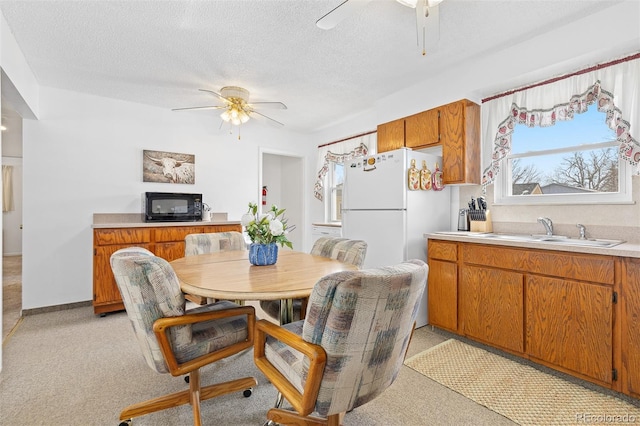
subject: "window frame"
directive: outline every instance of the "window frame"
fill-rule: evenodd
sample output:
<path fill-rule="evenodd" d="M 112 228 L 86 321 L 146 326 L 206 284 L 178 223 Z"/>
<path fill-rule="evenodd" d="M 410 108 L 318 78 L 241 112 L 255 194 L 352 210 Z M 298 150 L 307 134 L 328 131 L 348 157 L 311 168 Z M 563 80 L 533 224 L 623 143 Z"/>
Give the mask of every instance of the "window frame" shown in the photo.
<path fill-rule="evenodd" d="M 333 214 L 334 210 L 333 209 L 336 202 L 337 185 L 334 185 L 335 177 L 335 168 L 337 164 L 343 167 L 343 174 L 344 172 L 344 163 L 328 161 L 329 169 L 326 175 L 326 181 L 324 198 L 325 202 L 325 222 L 333 224 L 341 223 L 341 216 L 334 219 Z M 336 214 L 341 210 L 341 206 L 337 206 Z"/>
<path fill-rule="evenodd" d="M 500 172 L 494 182 L 494 205 L 555 205 L 608 204 L 633 204 L 631 179 L 632 167 L 618 155 L 618 192 L 578 193 L 546 194 L 510 195 L 512 184 L 512 170 L 508 162 L 513 159 L 526 157 L 531 153 L 514 154 L 510 153 L 500 160 Z M 547 154 L 567 152 L 573 153 L 577 147 L 594 148 L 601 147 L 606 144 L 616 148 L 620 144 L 615 140 L 610 142 L 580 145 L 543 151 Z"/>

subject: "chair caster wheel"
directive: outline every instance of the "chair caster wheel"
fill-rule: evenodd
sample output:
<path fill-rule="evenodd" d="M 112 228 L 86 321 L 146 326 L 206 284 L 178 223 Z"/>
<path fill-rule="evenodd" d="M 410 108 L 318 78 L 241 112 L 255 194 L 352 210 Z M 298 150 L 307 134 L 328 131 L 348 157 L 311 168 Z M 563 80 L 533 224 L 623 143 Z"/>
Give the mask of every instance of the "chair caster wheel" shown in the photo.
<path fill-rule="evenodd" d="M 191 382 L 190 381 L 190 379 L 188 375 L 184 377 L 184 381 L 187 383 Z"/>
<path fill-rule="evenodd" d="M 119 426 L 130 426 L 132 421 L 131 419 L 127 419 L 129 420 L 125 420 L 120 423 L 119 422 Z"/>
<path fill-rule="evenodd" d="M 246 398 L 250 397 L 252 394 L 252 388 L 248 388 L 250 389 L 245 389 L 243 392 L 243 396 Z"/>

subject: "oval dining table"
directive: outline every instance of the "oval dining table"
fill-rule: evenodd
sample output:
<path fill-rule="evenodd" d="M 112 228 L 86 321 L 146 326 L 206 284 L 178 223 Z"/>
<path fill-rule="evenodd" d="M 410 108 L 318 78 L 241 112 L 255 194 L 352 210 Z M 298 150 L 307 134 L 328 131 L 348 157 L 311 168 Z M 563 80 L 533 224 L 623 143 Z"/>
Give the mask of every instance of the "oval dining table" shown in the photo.
<path fill-rule="evenodd" d="M 328 258 L 291 250 L 280 249 L 277 261 L 274 265 L 260 266 L 251 265 L 248 259 L 248 250 L 227 251 L 183 257 L 172 261 L 171 264 L 179 280 L 182 291 L 193 295 L 216 299 L 244 301 L 251 300 L 281 300 L 280 323 L 284 324 L 293 321 L 293 299 L 304 299 L 308 298 L 316 282 L 321 278 L 331 273 L 358 269 L 355 265 Z"/>

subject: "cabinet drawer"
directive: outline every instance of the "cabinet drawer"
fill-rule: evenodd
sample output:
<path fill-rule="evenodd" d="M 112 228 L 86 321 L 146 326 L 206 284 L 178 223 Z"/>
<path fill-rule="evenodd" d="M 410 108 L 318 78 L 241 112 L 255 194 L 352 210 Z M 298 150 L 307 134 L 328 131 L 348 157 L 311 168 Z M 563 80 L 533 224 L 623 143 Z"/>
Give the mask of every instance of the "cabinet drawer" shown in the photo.
<path fill-rule="evenodd" d="M 230 232 L 233 231 L 239 232 L 242 232 L 242 226 L 239 224 L 229 224 L 227 225 L 216 225 L 204 226 L 204 232 L 207 233 Z"/>
<path fill-rule="evenodd" d="M 475 244 L 465 244 L 462 248 L 463 261 L 467 264 L 474 264 L 505 269 L 509 269 L 531 273 L 561 277 L 612 285 L 614 284 L 614 258 L 606 256 L 590 255 L 543 250 L 545 251 L 504 248 L 506 247 L 487 246 Z"/>
<path fill-rule="evenodd" d="M 185 239 L 186 235 L 193 234 L 203 233 L 203 227 L 199 226 L 198 227 L 192 226 L 188 226 L 184 227 L 163 227 L 155 228 L 155 242 L 167 242 L 182 241 Z"/>
<path fill-rule="evenodd" d="M 147 228 L 124 228 L 120 229 L 102 229 L 94 231 L 94 245 L 100 245 L 127 244 L 145 243 L 150 242 L 151 230 Z"/>
<path fill-rule="evenodd" d="M 446 242 L 434 240 L 428 240 L 428 258 L 452 261 L 457 261 L 457 243 L 453 242 Z"/>

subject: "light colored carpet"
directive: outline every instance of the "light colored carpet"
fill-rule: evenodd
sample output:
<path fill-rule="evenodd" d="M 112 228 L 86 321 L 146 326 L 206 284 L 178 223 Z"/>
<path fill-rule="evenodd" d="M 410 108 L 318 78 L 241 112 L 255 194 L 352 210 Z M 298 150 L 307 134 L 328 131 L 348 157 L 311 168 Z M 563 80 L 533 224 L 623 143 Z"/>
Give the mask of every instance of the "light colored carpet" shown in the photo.
<path fill-rule="evenodd" d="M 3 344 L 3 364 L 0 373 L 0 425 L 59 426 L 75 425 L 92 426 L 117 425 L 120 410 L 129 404 L 187 388 L 182 378 L 153 372 L 145 363 L 125 312 L 110 314 L 103 318 L 95 315 L 91 306 L 71 309 L 25 316 L 14 332 Z M 404 366 L 396 381 L 378 398 L 345 415 L 344 426 L 418 426 L 423 425 L 454 426 L 514 426 L 513 422 Z M 251 375 L 256 377 L 259 383 L 250 398 L 244 398 L 239 392 L 202 402 L 203 425 L 261 426 L 266 418 L 266 413 L 275 401 L 276 391 L 254 365 L 251 350 L 212 366 L 205 367 L 202 372 L 203 385 L 219 381 Z M 186 426 L 193 424 L 190 406 L 182 406 L 134 419 L 134 426 Z M 444 341 L 445 337 L 423 326 L 414 333 L 409 350 L 411 356 Z"/>
<path fill-rule="evenodd" d="M 608 424 L 640 422 L 640 409 L 616 397 L 599 393 L 538 370 L 530 366 L 522 364 L 454 339 L 450 339 L 406 360 L 405 365 L 521 425 L 541 426 L 546 425 L 569 425 L 595 423 L 604 423 Z"/>
<path fill-rule="evenodd" d="M 21 315 L 22 295 L 22 256 L 3 256 L 2 285 L 2 307 L 3 311 L 2 322 L 2 340 L 4 341 L 20 320 Z"/>

